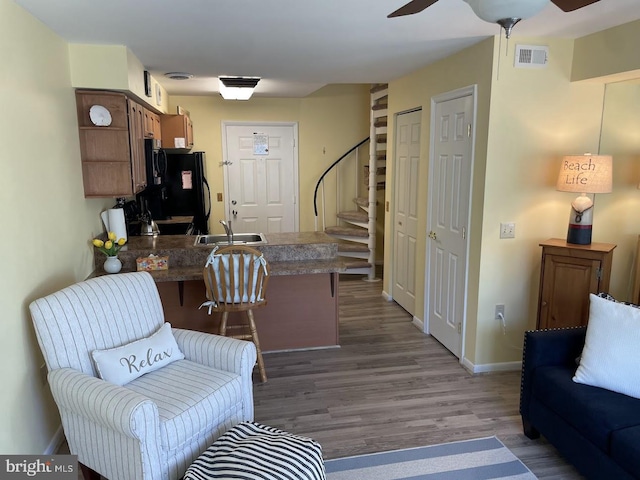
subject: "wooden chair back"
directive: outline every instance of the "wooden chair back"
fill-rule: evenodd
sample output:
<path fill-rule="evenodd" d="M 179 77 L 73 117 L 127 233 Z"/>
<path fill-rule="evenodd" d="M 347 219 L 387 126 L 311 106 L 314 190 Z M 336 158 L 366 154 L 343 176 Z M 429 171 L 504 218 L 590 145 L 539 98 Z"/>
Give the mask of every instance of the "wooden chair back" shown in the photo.
<path fill-rule="evenodd" d="M 217 312 L 226 312 L 248 310 L 266 304 L 266 291 L 269 275 L 269 265 L 263 257 L 261 252 L 251 247 L 239 245 L 231 245 L 219 249 L 212 255 L 218 259 L 208 262 L 203 271 L 207 299 L 215 304 L 210 309 Z"/>

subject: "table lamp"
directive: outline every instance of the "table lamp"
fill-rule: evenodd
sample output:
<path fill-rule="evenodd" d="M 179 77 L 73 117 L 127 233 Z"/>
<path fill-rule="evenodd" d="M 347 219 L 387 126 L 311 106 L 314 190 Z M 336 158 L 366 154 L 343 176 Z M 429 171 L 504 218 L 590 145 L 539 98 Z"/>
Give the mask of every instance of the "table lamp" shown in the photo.
<path fill-rule="evenodd" d="M 612 157 L 608 155 L 597 155 L 585 154 L 564 156 L 558 177 L 556 189 L 559 191 L 579 193 L 580 195 L 572 202 L 567 237 L 567 243 L 582 245 L 591 245 L 594 203 L 586 194 L 607 193 L 612 192 Z"/>

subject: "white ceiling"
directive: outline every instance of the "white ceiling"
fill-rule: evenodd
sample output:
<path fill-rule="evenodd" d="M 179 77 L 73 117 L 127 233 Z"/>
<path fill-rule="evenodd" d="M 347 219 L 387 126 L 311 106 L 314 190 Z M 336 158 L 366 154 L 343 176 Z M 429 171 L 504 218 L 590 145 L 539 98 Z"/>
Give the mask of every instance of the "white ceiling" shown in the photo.
<path fill-rule="evenodd" d="M 217 75 L 262 77 L 256 89 L 255 96 L 302 97 L 326 84 L 388 82 L 498 33 L 499 26 L 481 21 L 463 0 L 441 0 L 417 15 L 388 19 L 387 15 L 409 0 L 43 0 L 14 0 L 70 43 L 126 45 L 171 95 L 199 95 L 217 93 Z M 519 36 L 551 36 L 576 38 L 617 25 L 640 19 L 640 0 L 603 0 L 571 13 L 565 13 L 551 3 L 539 14 L 516 25 L 511 42 Z M 196 77 L 187 81 L 169 80 L 163 73 L 176 71 L 193 73 Z"/>

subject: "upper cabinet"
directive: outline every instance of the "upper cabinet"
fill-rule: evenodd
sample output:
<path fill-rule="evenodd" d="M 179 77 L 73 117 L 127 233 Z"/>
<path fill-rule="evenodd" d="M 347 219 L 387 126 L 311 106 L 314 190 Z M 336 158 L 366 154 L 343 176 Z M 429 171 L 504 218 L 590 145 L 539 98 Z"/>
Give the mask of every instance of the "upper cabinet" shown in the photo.
<path fill-rule="evenodd" d="M 161 116 L 162 146 L 169 149 L 177 148 L 178 149 L 191 149 L 193 146 L 193 126 L 190 117 L 184 114 L 170 114 Z"/>
<path fill-rule="evenodd" d="M 145 108 L 144 111 L 144 138 L 151 138 L 159 140 L 162 138 L 161 131 L 161 124 L 160 115 L 157 114 Z"/>
<path fill-rule="evenodd" d="M 135 195 L 146 187 L 146 177 L 144 151 L 145 128 L 144 123 L 144 108 L 121 93 L 101 91 L 77 90 L 76 97 L 82 167 L 85 197 L 123 197 Z"/>

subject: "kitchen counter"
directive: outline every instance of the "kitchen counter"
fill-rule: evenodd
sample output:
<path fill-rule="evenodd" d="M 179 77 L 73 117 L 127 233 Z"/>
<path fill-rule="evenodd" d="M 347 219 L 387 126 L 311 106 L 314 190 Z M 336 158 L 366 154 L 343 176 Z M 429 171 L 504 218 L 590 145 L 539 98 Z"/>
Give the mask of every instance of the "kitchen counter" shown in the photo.
<path fill-rule="evenodd" d="M 263 352 L 338 346 L 338 274 L 346 269 L 345 263 L 338 255 L 337 241 L 322 232 L 286 233 L 265 234 L 267 244 L 250 246 L 262 252 L 270 267 L 270 277 L 267 289 L 267 305 L 256 309 L 254 313 Z M 197 236 L 181 235 L 160 235 L 156 237 L 146 236 L 131 237 L 118 255 L 123 263 L 122 272 L 136 272 L 136 258 L 154 255 L 169 257 L 167 270 L 149 272 L 156 282 L 162 302 L 166 320 L 175 327 L 217 333 L 221 314 L 213 313 L 209 315 L 206 308 L 199 308 L 206 298 L 203 276 L 203 268 L 214 245 L 194 245 Z M 102 267 L 105 257 L 96 249 L 95 256 L 96 269 L 91 276 L 106 275 Z M 230 323 L 237 322 L 241 312 L 231 312 L 229 319 Z"/>
<path fill-rule="evenodd" d="M 271 275 L 292 275 L 343 272 L 346 268 L 343 260 L 337 256 L 337 242 L 323 232 L 295 232 L 293 233 L 283 233 L 265 234 L 266 244 L 250 245 L 263 253 L 271 268 Z M 185 235 L 160 235 L 156 237 L 146 236 L 134 236 L 129 238 L 126 246 L 120 251 L 118 256 L 123 264 L 122 272 L 136 271 L 136 258 L 150 255 L 169 256 L 169 270 L 150 272 L 156 282 L 195 280 L 202 279 L 202 270 L 214 245 L 193 245 L 197 236 Z M 96 250 L 95 253 L 96 275 L 106 274 L 102 267 L 105 256 Z"/>

